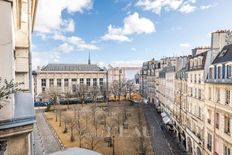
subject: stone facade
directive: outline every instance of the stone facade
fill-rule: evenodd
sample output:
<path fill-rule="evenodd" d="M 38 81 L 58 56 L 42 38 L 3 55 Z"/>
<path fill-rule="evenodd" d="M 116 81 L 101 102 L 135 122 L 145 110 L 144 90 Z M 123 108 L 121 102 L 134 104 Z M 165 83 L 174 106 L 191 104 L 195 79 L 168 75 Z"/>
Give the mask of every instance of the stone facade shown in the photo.
<path fill-rule="evenodd" d="M 197 47 L 192 50 L 192 55 L 184 58 L 182 57 L 177 57 L 163 58 L 154 62 L 154 71 L 150 69 L 153 65 L 149 66 L 149 62 L 144 62 L 141 77 L 143 77 L 144 84 L 141 88 L 142 92 L 152 103 L 153 96 L 155 96 L 155 102 L 156 108 L 163 118 L 163 123 L 169 126 L 170 132 L 174 131 L 180 142 L 190 154 L 197 155 L 223 155 L 230 155 L 232 150 L 231 138 L 232 120 L 232 78 L 232 32 L 227 30 L 213 32 L 212 34 L 210 47 Z M 155 94 L 152 90 L 155 90 Z"/>
<path fill-rule="evenodd" d="M 9 81 L 13 79 L 14 81 L 19 82 L 25 83 L 19 87 L 24 91 L 10 96 L 9 100 L 5 101 L 0 101 L 4 106 L 0 110 L 0 154 L 9 155 L 23 155 L 32 154 L 32 145 L 31 141 L 33 125 L 35 121 L 35 116 L 32 99 L 31 90 L 31 83 L 30 79 L 31 75 L 31 66 L 29 65 L 31 61 L 31 50 L 30 52 L 31 44 L 31 33 L 33 29 L 35 17 L 35 12 L 37 5 L 37 0 L 10 0 L 6 1 L 0 1 L 0 19 L 5 22 L 0 22 L 0 74 L 1 80 L 5 79 Z"/>
<path fill-rule="evenodd" d="M 48 65 L 40 69 L 40 68 L 35 72 L 34 73 L 34 91 L 35 99 L 37 100 L 39 95 L 47 90 L 51 87 L 56 87 L 61 89 L 59 90 L 63 93 L 67 92 L 74 93 L 76 92 L 76 86 L 80 84 L 84 84 L 90 86 L 96 86 L 103 87 L 103 85 L 106 85 L 107 81 L 107 71 L 103 69 L 102 69 L 96 65 L 90 64 L 48 64 Z"/>

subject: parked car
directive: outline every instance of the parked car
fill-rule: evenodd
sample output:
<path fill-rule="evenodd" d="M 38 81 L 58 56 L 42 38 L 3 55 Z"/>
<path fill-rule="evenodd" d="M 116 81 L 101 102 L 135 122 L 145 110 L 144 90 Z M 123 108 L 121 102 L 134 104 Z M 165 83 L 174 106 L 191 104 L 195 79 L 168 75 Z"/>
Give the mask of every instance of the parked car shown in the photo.
<path fill-rule="evenodd" d="M 42 106 L 46 106 L 50 103 L 46 102 L 34 102 L 34 106 L 37 107 Z"/>

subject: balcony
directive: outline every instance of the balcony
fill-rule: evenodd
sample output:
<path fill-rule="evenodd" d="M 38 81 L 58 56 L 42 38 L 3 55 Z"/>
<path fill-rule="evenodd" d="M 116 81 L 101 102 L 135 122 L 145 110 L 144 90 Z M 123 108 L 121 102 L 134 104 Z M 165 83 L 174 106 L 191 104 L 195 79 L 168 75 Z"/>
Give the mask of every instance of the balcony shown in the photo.
<path fill-rule="evenodd" d="M 226 79 L 214 79 L 210 78 L 212 79 L 206 79 L 206 81 L 204 82 L 209 83 L 226 83 L 224 84 L 230 83 L 231 85 L 232 81 L 231 79 L 224 78 Z"/>
<path fill-rule="evenodd" d="M 31 124 L 33 124 L 35 121 L 35 113 L 33 104 L 32 95 L 29 93 L 18 93 L 14 95 L 15 103 L 14 107 L 13 105 L 9 103 L 6 104 L 5 107 L 0 110 L 0 129 L 4 129 Z"/>

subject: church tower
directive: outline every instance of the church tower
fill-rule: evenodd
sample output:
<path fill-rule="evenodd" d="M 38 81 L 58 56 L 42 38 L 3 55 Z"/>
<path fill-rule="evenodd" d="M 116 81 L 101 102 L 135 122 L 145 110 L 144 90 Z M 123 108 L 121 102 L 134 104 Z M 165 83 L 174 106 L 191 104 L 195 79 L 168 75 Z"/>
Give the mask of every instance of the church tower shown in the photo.
<path fill-rule="evenodd" d="M 88 63 L 90 66 L 91 62 L 90 57 L 90 51 L 89 53 Z"/>

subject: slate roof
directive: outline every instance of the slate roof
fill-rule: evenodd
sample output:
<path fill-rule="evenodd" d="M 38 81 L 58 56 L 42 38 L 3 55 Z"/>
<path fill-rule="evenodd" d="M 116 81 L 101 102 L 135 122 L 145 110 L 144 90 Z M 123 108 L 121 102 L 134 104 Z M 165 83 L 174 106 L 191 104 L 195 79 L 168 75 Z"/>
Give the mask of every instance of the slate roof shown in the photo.
<path fill-rule="evenodd" d="M 103 71 L 105 70 L 101 68 L 94 64 L 48 64 L 48 65 L 42 68 L 41 71 Z"/>
<path fill-rule="evenodd" d="M 204 68 L 206 60 L 207 54 L 209 51 L 205 51 L 205 52 L 198 54 L 194 56 L 190 57 L 188 64 L 188 71 L 199 70 L 205 69 Z M 199 56 L 203 56 L 202 64 L 201 67 L 195 68 L 196 67 L 190 68 L 190 60 L 196 58 L 194 57 L 198 57 Z"/>
<path fill-rule="evenodd" d="M 187 66 L 184 67 L 178 71 L 176 73 L 176 79 L 182 79 L 187 80 Z"/>
<path fill-rule="evenodd" d="M 214 60 L 212 64 L 225 62 L 230 61 L 232 61 L 232 44 L 224 46 L 222 50 L 221 49 L 221 53 L 220 51 L 219 53 Z"/>

